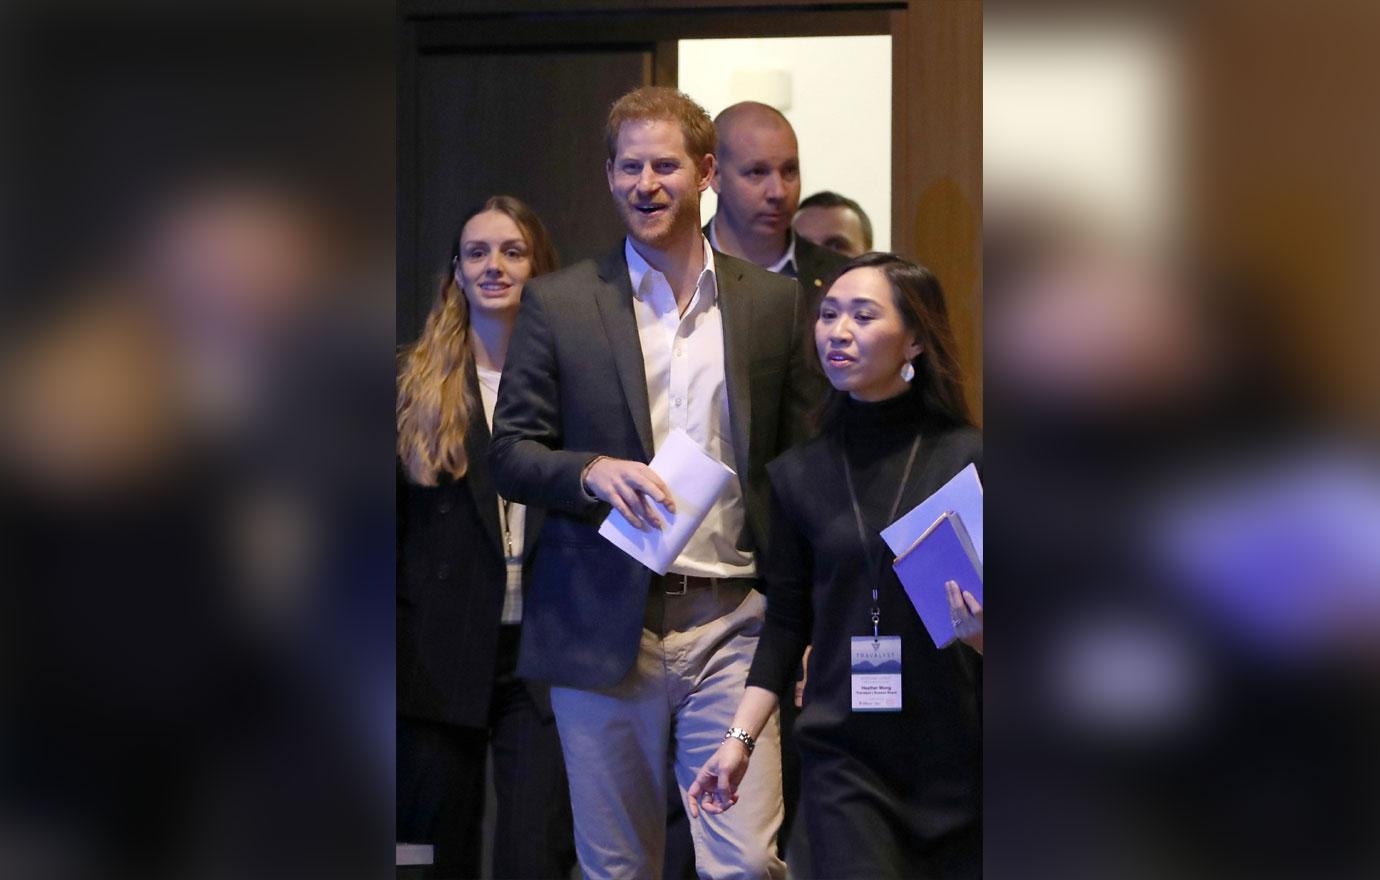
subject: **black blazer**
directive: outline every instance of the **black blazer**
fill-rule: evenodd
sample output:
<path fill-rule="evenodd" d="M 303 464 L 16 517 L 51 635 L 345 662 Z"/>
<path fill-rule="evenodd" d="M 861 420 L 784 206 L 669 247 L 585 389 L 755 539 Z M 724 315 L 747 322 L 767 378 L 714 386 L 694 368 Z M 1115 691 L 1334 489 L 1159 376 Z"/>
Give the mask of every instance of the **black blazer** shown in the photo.
<path fill-rule="evenodd" d="M 633 664 L 638 646 L 651 572 L 596 534 L 609 506 L 586 498 L 579 483 L 582 470 L 597 453 L 647 463 L 654 453 L 647 386 L 623 244 L 598 262 L 588 260 L 534 280 L 526 287 L 509 350 L 495 417 L 490 462 L 496 484 L 506 497 L 549 509 L 534 566 L 525 619 L 519 670 L 522 675 L 569 687 L 597 688 L 615 685 Z M 823 379 L 808 370 L 800 290 L 795 281 L 717 252 L 714 256 L 723 329 L 731 435 L 746 506 L 746 527 L 738 542 L 745 549 L 765 547 L 768 511 L 766 463 L 807 434 L 809 412 L 823 392 Z"/>
<path fill-rule="evenodd" d="M 813 243 L 799 235 L 795 234 L 797 276 L 804 291 L 806 300 L 811 306 L 810 312 L 812 320 L 824 287 L 828 284 L 836 270 L 849 261 L 849 257 Z"/>
<path fill-rule="evenodd" d="M 834 272 L 848 261 L 848 257 L 810 242 L 792 231 L 795 243 L 796 277 L 803 291 L 808 323 L 812 324 L 823 287 L 828 284 Z M 701 229 L 708 238 L 713 219 Z"/>
<path fill-rule="evenodd" d="M 466 476 L 456 481 L 444 476 L 436 487 L 421 487 L 406 479 L 399 465 L 397 492 L 397 584 L 396 591 L 397 707 L 400 715 L 473 727 L 487 727 L 506 578 L 497 497 L 488 471 L 489 432 L 481 409 L 477 375 L 472 363 L 466 369 L 466 383 L 476 407 L 464 440 L 469 463 Z M 526 563 L 525 594 L 543 517 L 540 507 L 527 507 L 524 555 Z M 528 683 L 541 716 L 550 718 L 549 695 L 546 686 Z"/>

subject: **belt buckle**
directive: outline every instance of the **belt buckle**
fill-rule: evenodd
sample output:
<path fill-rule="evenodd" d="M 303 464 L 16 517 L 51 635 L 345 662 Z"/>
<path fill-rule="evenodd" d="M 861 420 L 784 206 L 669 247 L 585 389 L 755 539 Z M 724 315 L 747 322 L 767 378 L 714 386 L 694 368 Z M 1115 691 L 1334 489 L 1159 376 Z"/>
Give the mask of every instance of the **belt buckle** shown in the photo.
<path fill-rule="evenodd" d="M 679 580 L 679 589 L 664 589 L 665 595 L 672 596 L 681 596 L 686 595 L 688 588 L 688 576 L 681 574 L 671 574 L 666 577 Z"/>

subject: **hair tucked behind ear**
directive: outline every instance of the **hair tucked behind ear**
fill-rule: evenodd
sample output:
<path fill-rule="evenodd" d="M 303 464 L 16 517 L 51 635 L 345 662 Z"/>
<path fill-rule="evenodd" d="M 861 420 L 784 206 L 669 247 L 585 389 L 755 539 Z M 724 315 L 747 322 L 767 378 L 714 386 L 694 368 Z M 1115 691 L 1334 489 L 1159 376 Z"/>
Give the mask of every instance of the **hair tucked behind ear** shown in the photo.
<path fill-rule="evenodd" d="M 466 375 L 472 356 L 469 340 L 469 304 L 454 277 L 460 247 L 458 233 L 448 274 L 440 281 L 438 294 L 419 339 L 399 354 L 396 410 L 397 452 L 408 478 L 419 485 L 435 486 L 442 471 L 454 478 L 462 477 L 469 467 L 463 440 L 477 403 L 469 393 Z M 537 216 L 522 201 L 510 196 L 494 196 L 467 213 L 459 224 L 460 232 L 473 216 L 491 210 L 510 216 L 522 232 L 531 252 L 532 278 L 558 268 L 558 258 L 547 231 Z"/>

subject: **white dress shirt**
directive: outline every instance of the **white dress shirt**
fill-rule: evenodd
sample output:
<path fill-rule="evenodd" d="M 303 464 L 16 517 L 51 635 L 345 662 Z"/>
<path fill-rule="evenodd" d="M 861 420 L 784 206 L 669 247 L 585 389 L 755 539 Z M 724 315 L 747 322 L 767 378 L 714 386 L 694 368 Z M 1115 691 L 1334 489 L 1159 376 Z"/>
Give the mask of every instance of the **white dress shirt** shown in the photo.
<path fill-rule="evenodd" d="M 658 449 L 673 429 L 682 429 L 712 457 L 740 473 L 732 443 L 726 379 L 722 316 L 718 302 L 717 279 L 710 244 L 703 240 L 705 265 L 684 315 L 680 315 L 673 290 L 664 274 L 652 268 L 627 239 L 625 250 L 634 297 L 634 308 L 644 364 L 654 443 Z M 669 569 L 670 573 L 719 578 L 756 576 L 754 554 L 739 550 L 736 545 L 745 523 L 745 507 L 740 481 L 732 478 L 711 508 L 703 523 Z"/>
<path fill-rule="evenodd" d="M 506 577 L 504 601 L 501 616 L 501 624 L 516 624 L 522 621 L 522 585 L 525 518 L 525 505 L 509 503 L 500 497 L 498 501 L 500 530 L 505 546 Z M 502 372 L 481 367 L 476 364 L 484 413 L 488 426 L 492 432 L 494 411 Z"/>

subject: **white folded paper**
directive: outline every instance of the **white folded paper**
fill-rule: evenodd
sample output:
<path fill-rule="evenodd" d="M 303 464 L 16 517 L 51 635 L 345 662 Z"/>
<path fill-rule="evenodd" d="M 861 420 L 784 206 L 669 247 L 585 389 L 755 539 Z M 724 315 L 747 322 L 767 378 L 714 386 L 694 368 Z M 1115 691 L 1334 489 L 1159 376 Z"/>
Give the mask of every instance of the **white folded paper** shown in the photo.
<path fill-rule="evenodd" d="M 674 515 L 658 502 L 656 506 L 666 525 L 661 531 L 651 527 L 646 531 L 635 529 L 617 509 L 612 510 L 600 527 L 598 534 L 661 576 L 680 554 L 729 480 L 737 477 L 734 471 L 710 456 L 684 430 L 674 429 L 648 465 L 668 484 L 676 506 Z"/>

